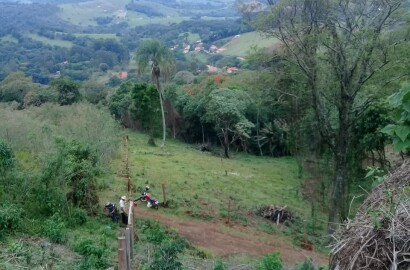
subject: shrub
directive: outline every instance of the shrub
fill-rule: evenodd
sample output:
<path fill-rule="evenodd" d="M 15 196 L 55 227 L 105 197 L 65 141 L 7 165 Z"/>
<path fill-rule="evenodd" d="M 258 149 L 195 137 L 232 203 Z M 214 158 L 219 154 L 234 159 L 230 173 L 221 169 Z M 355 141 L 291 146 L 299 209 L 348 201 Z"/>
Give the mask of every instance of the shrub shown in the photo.
<path fill-rule="evenodd" d="M 318 270 L 319 268 L 314 265 L 312 259 L 310 258 L 306 258 L 304 262 L 301 264 L 297 266 L 295 270 Z"/>
<path fill-rule="evenodd" d="M 66 242 L 67 240 L 67 230 L 66 226 L 61 217 L 57 215 L 53 215 L 50 219 L 46 220 L 44 224 L 43 223 L 42 234 L 45 236 L 49 238 L 52 242 L 61 244 Z"/>
<path fill-rule="evenodd" d="M 160 269 L 163 270 L 175 270 L 182 269 L 182 263 L 178 259 L 178 255 L 184 250 L 186 246 L 186 242 L 182 240 L 171 240 L 164 242 L 160 245 L 156 247 L 153 256 L 153 260 L 151 264 L 149 269 L 154 270 Z"/>
<path fill-rule="evenodd" d="M 21 228 L 21 222 L 23 211 L 24 210 L 20 208 L 15 205 L 11 204 L 6 204 L 8 205 L 0 205 L 0 238 L 2 238 L 5 234 L 10 233 L 17 231 Z"/>
<path fill-rule="evenodd" d="M 73 208 L 72 211 L 71 215 L 69 218 L 69 222 L 70 226 L 74 227 L 83 225 L 84 224 L 87 222 L 87 211 L 83 209 L 77 208 Z"/>
<path fill-rule="evenodd" d="M 227 270 L 227 268 L 222 261 L 218 260 L 219 261 L 216 261 L 214 266 L 214 270 Z"/>
<path fill-rule="evenodd" d="M 160 243 L 168 238 L 167 233 L 162 227 L 159 222 L 157 222 L 148 220 L 147 219 L 142 226 L 142 231 L 147 241 L 154 244 L 160 244 Z"/>
<path fill-rule="evenodd" d="M 0 172 L 4 172 L 9 169 L 13 167 L 15 159 L 14 158 L 14 154 L 12 150 L 6 144 L 1 141 L 0 142 Z"/>
<path fill-rule="evenodd" d="M 107 254 L 108 250 L 105 241 L 98 244 L 91 239 L 87 239 L 80 242 L 74 247 L 74 251 L 75 251 L 84 256 L 82 263 L 80 267 L 82 269 L 106 269 L 108 266 L 108 256 Z"/>
<path fill-rule="evenodd" d="M 265 255 L 262 259 L 258 264 L 256 268 L 258 270 L 281 270 L 283 269 L 281 257 L 280 259 L 280 253 L 276 252 L 273 253 L 268 255 Z"/>

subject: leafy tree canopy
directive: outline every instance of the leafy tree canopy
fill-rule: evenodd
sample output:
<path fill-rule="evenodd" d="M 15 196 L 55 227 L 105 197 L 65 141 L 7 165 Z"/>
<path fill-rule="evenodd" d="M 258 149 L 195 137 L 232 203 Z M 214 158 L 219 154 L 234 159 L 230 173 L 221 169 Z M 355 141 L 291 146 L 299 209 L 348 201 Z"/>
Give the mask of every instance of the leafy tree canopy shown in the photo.
<path fill-rule="evenodd" d="M 57 90 L 59 94 L 58 99 L 58 103 L 61 105 L 70 105 L 80 100 L 80 97 L 79 86 L 76 82 L 71 79 L 67 77 L 61 77 L 51 82 L 51 86 L 52 86 Z"/>

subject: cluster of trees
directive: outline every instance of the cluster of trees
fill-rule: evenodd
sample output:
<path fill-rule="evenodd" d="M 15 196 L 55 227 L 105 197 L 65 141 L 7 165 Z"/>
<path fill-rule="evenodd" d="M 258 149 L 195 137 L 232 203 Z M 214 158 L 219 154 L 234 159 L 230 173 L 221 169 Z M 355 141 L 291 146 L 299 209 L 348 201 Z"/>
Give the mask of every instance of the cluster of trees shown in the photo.
<path fill-rule="evenodd" d="M 2 26 L 0 30 L 0 36 L 15 33 L 22 33 L 28 31 L 35 31 L 43 27 L 56 30 L 59 29 L 74 29 L 74 26 L 70 25 L 59 18 L 57 14 L 59 9 L 56 5 L 48 4 L 38 4 L 34 5 L 0 2 L 0 10 L 2 10 L 2 15 L 0 18 L 0 23 Z"/>
<path fill-rule="evenodd" d="M 104 103 L 109 87 L 94 81 L 86 81 L 81 84 L 68 77 L 60 77 L 51 81 L 48 87 L 47 86 L 32 82 L 32 78 L 27 76 L 21 72 L 17 72 L 11 73 L 0 83 L 0 102 L 14 103 L 18 109 L 22 109 L 32 106 L 37 106 L 37 107 L 49 102 L 61 105 L 70 105 L 84 99 L 93 104 Z"/>
<path fill-rule="evenodd" d="M 166 115 L 166 125 L 169 129 L 171 135 L 191 143 L 201 143 L 205 145 L 222 145 L 225 157 L 229 157 L 229 149 L 264 155 L 280 156 L 289 154 L 287 130 L 284 119 L 279 118 L 281 108 L 280 104 L 271 109 L 268 108 L 274 104 L 268 102 L 264 104 L 264 109 L 257 106 L 263 102 L 258 98 L 259 93 L 249 91 L 252 81 L 247 84 L 238 85 L 236 79 L 223 76 L 201 76 L 196 78 L 194 83 L 183 85 L 171 83 L 165 87 L 164 96 Z M 125 126 L 133 128 L 141 128 L 149 132 L 151 141 L 161 128 L 160 113 L 161 109 L 160 98 L 154 96 L 154 88 L 146 84 L 145 85 L 129 83 L 122 85 L 112 98 L 109 106 L 111 111 Z M 256 73 L 243 74 L 243 80 L 248 79 Z M 143 105 L 150 100 L 149 106 Z M 140 95 L 145 95 L 143 99 Z"/>
<path fill-rule="evenodd" d="M 92 70 L 99 70 L 102 63 L 110 69 L 117 65 L 122 65 L 128 63 L 129 59 L 129 53 L 127 48 L 115 40 L 111 39 L 100 40 L 83 37 L 74 38 L 72 47 L 68 48 L 45 45 L 28 37 L 14 33 L 13 37 L 17 42 L 0 42 L 0 79 L 2 79 L 10 73 L 20 70 L 33 77 L 33 81 L 44 84 L 48 84 L 51 75 L 59 74 L 69 76 L 75 80 L 84 81 L 90 77 Z"/>

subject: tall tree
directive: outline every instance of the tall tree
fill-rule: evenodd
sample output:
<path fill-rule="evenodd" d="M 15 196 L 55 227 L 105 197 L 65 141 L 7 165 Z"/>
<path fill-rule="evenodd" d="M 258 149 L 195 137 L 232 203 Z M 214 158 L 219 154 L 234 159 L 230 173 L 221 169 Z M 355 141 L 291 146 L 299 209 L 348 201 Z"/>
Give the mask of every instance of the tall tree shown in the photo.
<path fill-rule="evenodd" d="M 240 140 L 243 145 L 246 152 L 246 140 L 250 139 L 251 129 L 255 126 L 247 119 L 246 115 L 253 101 L 251 99 L 246 93 L 240 90 L 233 90 L 225 88 L 213 90 L 208 97 L 208 101 L 205 106 L 207 112 L 203 115 L 204 121 L 205 121 L 213 124 L 220 140 L 224 148 L 224 153 L 226 158 L 229 158 L 229 148 L 232 143 L 237 140 Z"/>
<path fill-rule="evenodd" d="M 156 130 L 158 130 L 159 125 L 155 125 L 155 124 L 159 118 L 158 96 L 156 92 L 155 86 L 146 84 L 134 84 L 131 95 L 132 99 L 132 103 L 129 109 L 133 117 L 140 122 L 141 128 L 149 132 L 149 139 L 148 144 L 155 146 L 154 135 Z"/>
<path fill-rule="evenodd" d="M 142 74 L 149 65 L 151 69 L 151 80 L 155 83 L 158 93 L 160 101 L 162 118 L 163 134 L 163 140 L 161 146 L 162 148 L 165 144 L 166 136 L 166 128 L 164 108 L 164 92 L 161 86 L 160 79 L 161 74 L 165 82 L 169 76 L 175 69 L 176 62 L 174 57 L 171 51 L 157 40 L 151 39 L 147 39 L 142 42 L 137 51 L 135 57 L 137 64 L 137 70 L 139 74 Z"/>
<path fill-rule="evenodd" d="M 61 77 L 51 82 L 51 86 L 55 88 L 57 90 L 58 94 L 58 103 L 61 105 L 70 105 L 80 100 L 81 96 L 79 90 L 80 86 L 74 81 L 70 78 L 66 77 Z"/>
<path fill-rule="evenodd" d="M 375 73 L 382 70 L 389 64 L 390 50 L 401 39 L 393 36 L 394 25 L 402 0 L 360 0 L 356 1 L 344 0 L 331 1 L 321 0 L 285 0 L 276 5 L 271 1 L 267 11 L 255 21 L 258 29 L 279 39 L 287 61 L 295 65 L 304 76 L 307 89 L 310 93 L 312 100 L 312 105 L 317 119 L 320 124 L 319 129 L 321 135 L 333 153 L 334 159 L 334 179 L 330 207 L 328 231 L 333 234 L 339 222 L 346 188 L 349 150 L 353 135 L 352 126 L 371 99 L 364 102 L 359 102 L 358 96 L 362 93 L 365 86 Z"/>

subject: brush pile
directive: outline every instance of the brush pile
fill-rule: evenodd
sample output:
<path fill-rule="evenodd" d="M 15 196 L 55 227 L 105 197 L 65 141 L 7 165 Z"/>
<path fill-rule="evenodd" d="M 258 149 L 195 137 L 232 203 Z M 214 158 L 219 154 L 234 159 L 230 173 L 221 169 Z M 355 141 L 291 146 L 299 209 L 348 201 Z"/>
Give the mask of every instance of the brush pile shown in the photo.
<path fill-rule="evenodd" d="M 286 221 L 290 221 L 294 218 L 290 211 L 286 210 L 287 206 L 282 207 L 278 206 L 269 205 L 267 206 L 262 206 L 258 209 L 258 213 L 265 218 L 266 218 L 278 224 L 280 223 L 284 223 Z"/>
<path fill-rule="evenodd" d="M 385 181 L 375 188 L 361 206 L 354 220 L 347 222 L 339 232 L 334 235 L 336 242 L 331 251 L 330 265 L 330 269 L 337 270 L 375 269 L 398 270 L 406 270 L 410 269 L 410 162 L 405 162 L 402 166 L 395 170 Z"/>

